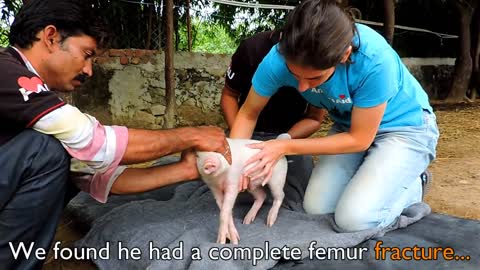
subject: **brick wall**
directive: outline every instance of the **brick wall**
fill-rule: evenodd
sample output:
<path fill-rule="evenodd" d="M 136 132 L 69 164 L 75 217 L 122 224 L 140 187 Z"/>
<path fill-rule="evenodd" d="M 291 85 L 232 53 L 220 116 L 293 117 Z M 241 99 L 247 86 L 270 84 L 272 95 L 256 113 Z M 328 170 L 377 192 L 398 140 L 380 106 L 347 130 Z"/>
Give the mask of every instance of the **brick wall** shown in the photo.
<path fill-rule="evenodd" d="M 102 123 L 127 125 L 132 127 L 155 128 L 162 128 L 164 123 L 165 105 L 164 54 L 160 51 L 129 49 L 106 49 L 98 52 L 94 59 L 94 76 L 71 95 L 64 96 L 66 100 L 71 101 L 83 111 L 93 115 L 100 119 Z M 176 104 L 176 121 L 178 126 L 213 124 L 211 125 L 224 125 L 219 106 L 221 90 L 224 83 L 224 75 L 230 61 L 230 56 L 201 53 L 176 52 L 174 56 Z M 454 59 L 448 58 L 406 58 L 402 59 L 414 76 L 418 79 L 429 95 L 431 99 L 445 99 L 451 84 L 451 78 L 453 73 Z"/>
<path fill-rule="evenodd" d="M 131 49 L 106 49 L 98 52 L 95 58 L 94 57 L 94 62 L 100 65 L 118 62 L 119 64 L 126 65 L 130 64 L 135 65 L 142 64 L 146 64 L 150 62 L 154 64 L 155 58 L 154 56 L 159 52 L 155 50 Z"/>

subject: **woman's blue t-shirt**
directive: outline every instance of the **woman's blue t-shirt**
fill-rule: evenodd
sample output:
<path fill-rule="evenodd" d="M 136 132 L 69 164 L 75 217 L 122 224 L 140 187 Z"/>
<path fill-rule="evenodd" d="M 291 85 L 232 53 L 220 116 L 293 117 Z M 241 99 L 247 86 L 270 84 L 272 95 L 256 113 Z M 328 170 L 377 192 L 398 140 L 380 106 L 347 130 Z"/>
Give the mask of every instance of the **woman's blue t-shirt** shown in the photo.
<path fill-rule="evenodd" d="M 314 106 L 327 109 L 331 118 L 336 122 L 345 126 L 350 127 L 352 107 L 369 108 L 387 102 L 386 109 L 379 128 L 410 126 L 420 126 L 423 121 L 423 109 L 433 111 L 428 101 L 428 96 L 416 79 L 412 76 L 397 54 L 381 35 L 372 29 L 362 24 L 356 24 L 358 31 L 353 40 L 353 44 L 359 45 L 358 51 L 352 53 L 350 58 L 353 63 L 337 65 L 334 73 L 329 80 L 318 86 L 302 93 L 303 97 Z M 284 57 L 278 52 L 278 43 L 270 51 L 259 66 L 252 80 L 252 84 L 256 92 L 262 96 L 270 97 L 282 86 L 298 87 L 298 82 L 288 69 Z"/>

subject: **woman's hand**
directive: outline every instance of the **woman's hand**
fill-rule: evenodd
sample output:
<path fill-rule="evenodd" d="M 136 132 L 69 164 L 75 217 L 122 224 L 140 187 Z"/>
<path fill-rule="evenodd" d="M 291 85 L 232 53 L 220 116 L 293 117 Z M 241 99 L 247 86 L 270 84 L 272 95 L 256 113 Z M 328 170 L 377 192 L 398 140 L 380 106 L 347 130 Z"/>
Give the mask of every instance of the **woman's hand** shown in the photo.
<path fill-rule="evenodd" d="M 286 140 L 272 140 L 264 142 L 256 143 L 247 145 L 247 147 L 254 149 L 259 149 L 260 151 L 249 159 L 246 162 L 245 166 L 247 167 L 251 164 L 259 162 L 245 171 L 243 175 L 251 181 L 258 179 L 263 179 L 262 186 L 263 186 L 268 182 L 272 175 L 274 166 L 285 154 L 285 148 Z"/>

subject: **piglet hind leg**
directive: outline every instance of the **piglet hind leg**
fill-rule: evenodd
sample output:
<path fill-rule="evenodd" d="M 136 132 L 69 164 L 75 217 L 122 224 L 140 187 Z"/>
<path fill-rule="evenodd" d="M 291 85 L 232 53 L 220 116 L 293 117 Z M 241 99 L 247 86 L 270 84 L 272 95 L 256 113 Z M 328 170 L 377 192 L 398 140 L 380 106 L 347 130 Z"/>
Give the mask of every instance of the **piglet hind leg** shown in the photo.
<path fill-rule="evenodd" d="M 252 190 L 248 190 L 252 195 L 254 198 L 254 202 L 251 208 L 245 217 L 243 221 L 243 224 L 249 224 L 253 222 L 257 214 L 264 202 L 266 197 L 266 193 L 265 192 L 261 187 L 258 187 Z"/>
<path fill-rule="evenodd" d="M 282 189 L 275 191 L 272 190 L 277 188 L 271 188 L 272 192 L 273 201 L 272 206 L 268 214 L 267 221 L 267 226 L 270 227 L 274 224 L 277 218 L 279 210 L 285 196 L 283 191 L 283 187 L 280 188 Z"/>
<path fill-rule="evenodd" d="M 272 206 L 268 214 L 267 221 L 267 226 L 270 227 L 274 224 L 277 218 L 279 210 L 281 206 L 285 196 L 283 189 L 286 179 L 287 166 L 286 161 L 281 160 L 283 161 L 279 161 L 280 164 L 277 164 L 277 166 L 282 166 L 279 168 L 275 168 L 277 169 L 273 174 L 271 180 L 270 178 L 269 186 L 273 199 Z M 280 162 L 284 163 L 282 164 Z"/>

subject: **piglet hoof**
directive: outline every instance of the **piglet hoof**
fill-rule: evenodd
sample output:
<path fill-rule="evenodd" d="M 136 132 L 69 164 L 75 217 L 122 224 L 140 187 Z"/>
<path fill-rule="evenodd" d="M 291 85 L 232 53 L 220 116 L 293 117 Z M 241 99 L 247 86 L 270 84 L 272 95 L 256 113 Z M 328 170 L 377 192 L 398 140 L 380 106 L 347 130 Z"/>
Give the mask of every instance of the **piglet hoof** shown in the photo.
<path fill-rule="evenodd" d="M 233 229 L 236 231 L 229 233 L 228 232 L 224 235 L 221 235 L 220 232 L 217 238 L 217 243 L 220 244 L 226 244 L 227 242 L 226 240 L 228 239 L 230 243 L 234 244 L 238 244 L 240 239 L 239 235 L 235 228 Z M 230 235 L 232 235 L 235 237 L 230 237 Z"/>
<path fill-rule="evenodd" d="M 228 227 L 229 232 L 229 236 L 232 236 L 229 239 L 232 244 L 238 244 L 240 239 L 239 234 L 235 226 L 233 220 L 233 216 L 231 220 L 229 223 L 229 229 Z"/>
<path fill-rule="evenodd" d="M 218 233 L 217 239 L 217 243 L 220 244 L 226 244 L 228 238 L 230 241 L 230 243 L 234 244 L 238 244 L 240 239 L 239 234 L 234 224 L 234 222 L 233 217 L 231 217 L 228 222 L 226 226 L 221 222 Z"/>
<path fill-rule="evenodd" d="M 218 233 L 217 239 L 217 243 L 220 244 L 226 244 L 227 236 L 228 233 L 227 230 L 222 230 L 221 228 Z"/>
<path fill-rule="evenodd" d="M 254 222 L 256 216 L 255 213 L 248 212 L 243 221 L 243 224 L 250 224 Z"/>
<path fill-rule="evenodd" d="M 278 209 L 277 211 L 274 211 L 270 210 L 267 218 L 267 226 L 269 227 L 273 226 L 273 225 L 276 221 L 278 213 Z"/>

